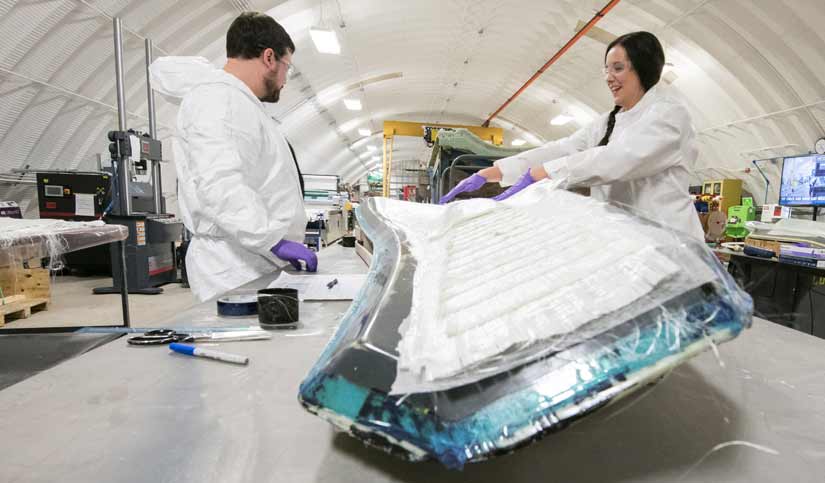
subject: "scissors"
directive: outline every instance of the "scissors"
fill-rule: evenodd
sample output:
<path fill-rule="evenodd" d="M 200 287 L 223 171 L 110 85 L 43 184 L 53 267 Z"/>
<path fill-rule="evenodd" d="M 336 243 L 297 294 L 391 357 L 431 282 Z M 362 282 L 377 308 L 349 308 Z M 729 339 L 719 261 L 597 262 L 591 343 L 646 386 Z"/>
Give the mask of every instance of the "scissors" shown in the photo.
<path fill-rule="evenodd" d="M 135 345 L 162 345 L 171 343 L 190 342 L 194 342 L 207 340 L 214 341 L 229 341 L 270 339 L 271 335 L 265 331 L 250 330 L 238 331 L 217 332 L 196 334 L 181 333 L 171 329 L 154 329 L 148 331 L 141 335 L 130 337 L 127 341 L 128 344 Z"/>

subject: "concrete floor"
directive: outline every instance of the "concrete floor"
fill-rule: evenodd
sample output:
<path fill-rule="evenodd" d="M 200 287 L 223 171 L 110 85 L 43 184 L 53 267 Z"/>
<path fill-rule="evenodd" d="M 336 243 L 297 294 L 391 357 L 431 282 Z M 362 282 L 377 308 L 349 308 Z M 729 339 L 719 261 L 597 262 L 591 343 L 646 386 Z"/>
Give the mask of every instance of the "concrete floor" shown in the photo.
<path fill-rule="evenodd" d="M 0 333 L 5 329 L 105 325 L 120 325 L 122 321 L 120 295 L 93 295 L 92 288 L 112 285 L 111 277 L 86 277 L 60 276 L 52 278 L 51 291 L 51 301 L 47 310 L 33 313 L 30 318 L 7 321 L 6 325 L 0 329 Z M 184 288 L 178 283 L 163 285 L 163 293 L 158 295 L 129 295 L 129 302 L 131 321 L 133 327 L 147 327 L 158 326 L 175 314 L 197 303 L 189 288 Z"/>

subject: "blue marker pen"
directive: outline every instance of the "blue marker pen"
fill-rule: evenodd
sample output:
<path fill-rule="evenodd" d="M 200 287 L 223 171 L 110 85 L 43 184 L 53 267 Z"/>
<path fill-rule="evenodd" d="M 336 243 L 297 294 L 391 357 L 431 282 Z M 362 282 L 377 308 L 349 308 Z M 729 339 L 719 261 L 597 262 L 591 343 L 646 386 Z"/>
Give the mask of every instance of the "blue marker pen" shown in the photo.
<path fill-rule="evenodd" d="M 181 354 L 207 358 L 220 361 L 244 365 L 248 364 L 249 358 L 247 357 L 199 348 L 191 345 L 176 343 L 171 343 L 169 346 L 170 350 Z"/>

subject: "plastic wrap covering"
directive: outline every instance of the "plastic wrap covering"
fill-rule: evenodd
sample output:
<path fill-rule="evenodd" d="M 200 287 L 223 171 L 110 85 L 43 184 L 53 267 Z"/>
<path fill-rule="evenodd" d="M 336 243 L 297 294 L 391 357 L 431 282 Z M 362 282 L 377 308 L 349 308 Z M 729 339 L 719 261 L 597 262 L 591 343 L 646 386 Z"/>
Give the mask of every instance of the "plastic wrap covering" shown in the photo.
<path fill-rule="evenodd" d="M 707 348 L 736 337 L 751 321 L 752 303 L 703 244 L 607 204 L 557 189 L 542 181 L 504 202 L 476 199 L 443 206 L 413 204 L 384 199 L 370 199 L 358 209 L 359 221 L 375 246 L 368 282 L 347 312 L 337 332 L 302 385 L 298 396 L 304 407 L 365 442 L 413 460 L 433 458 L 452 468 L 516 449 L 658 379 L 679 364 Z"/>
<path fill-rule="evenodd" d="M 28 259 L 50 257 L 54 262 L 64 253 L 128 238 L 128 228 L 121 225 L 108 225 L 101 221 L 89 222 L 73 222 L 58 220 L 41 220 L 0 218 L 0 266 L 9 266 Z"/>

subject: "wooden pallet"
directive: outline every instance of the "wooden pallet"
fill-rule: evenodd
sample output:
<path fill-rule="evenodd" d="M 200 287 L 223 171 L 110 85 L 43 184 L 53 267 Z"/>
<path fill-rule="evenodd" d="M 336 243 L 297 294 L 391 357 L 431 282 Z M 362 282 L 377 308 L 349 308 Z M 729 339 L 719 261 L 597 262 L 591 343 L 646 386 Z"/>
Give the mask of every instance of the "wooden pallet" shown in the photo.
<path fill-rule="evenodd" d="M 50 275 L 48 270 L 39 268 L 24 268 L 20 266 L 14 267 L 0 267 L 0 291 L 3 291 L 1 296 L 9 297 L 17 295 L 23 295 L 32 299 L 50 298 Z"/>
<path fill-rule="evenodd" d="M 7 319 L 30 318 L 32 311 L 48 310 L 49 299 L 45 298 L 28 298 L 23 295 L 15 295 L 0 299 L 0 327 L 4 326 Z"/>

